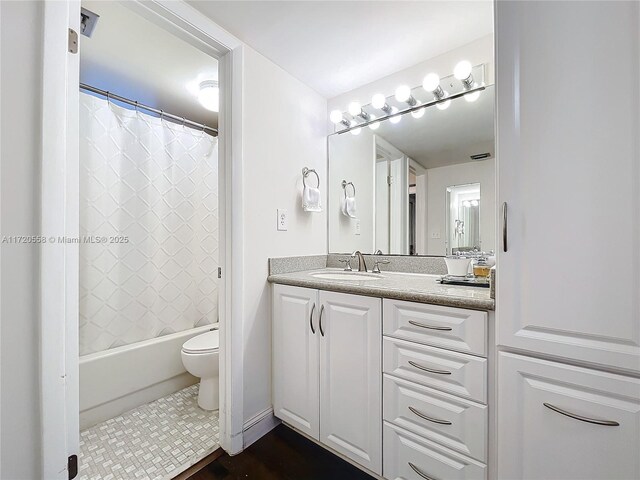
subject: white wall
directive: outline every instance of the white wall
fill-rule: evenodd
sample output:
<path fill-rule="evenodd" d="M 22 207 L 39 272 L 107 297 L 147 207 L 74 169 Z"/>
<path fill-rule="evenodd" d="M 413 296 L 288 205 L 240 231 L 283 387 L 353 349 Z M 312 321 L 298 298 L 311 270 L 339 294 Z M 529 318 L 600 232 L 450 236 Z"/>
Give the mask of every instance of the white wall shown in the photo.
<path fill-rule="evenodd" d="M 480 230 L 481 248 L 487 251 L 491 249 L 495 250 L 495 214 L 496 210 L 495 187 L 495 159 L 488 160 L 471 163 L 472 162 L 425 170 L 427 174 L 427 255 L 446 255 L 445 243 L 446 237 L 446 188 L 450 186 L 474 183 L 480 183 L 480 193 L 481 197 L 480 210 Z M 433 232 L 439 233 L 440 239 L 432 239 Z"/>
<path fill-rule="evenodd" d="M 494 83 L 494 61 L 493 34 L 482 37 L 473 42 L 436 57 L 427 60 L 404 70 L 391 74 L 376 81 L 333 98 L 328 101 L 328 112 L 336 108 L 346 112 L 348 103 L 357 101 L 364 105 L 369 104 L 373 95 L 380 92 L 388 96 L 393 95 L 397 87 L 402 84 L 406 84 L 412 87 L 420 86 L 426 74 L 433 71 L 437 73 L 442 77 L 452 74 L 456 63 L 464 59 L 469 61 L 474 65 L 484 62 L 487 66 L 485 83 L 489 85 Z"/>
<path fill-rule="evenodd" d="M 356 136 L 349 133 L 331 136 L 329 140 L 329 150 L 332 160 L 329 175 L 329 197 L 327 202 L 329 215 L 329 251 L 336 253 L 350 253 L 356 250 L 364 252 L 373 252 L 374 244 L 374 228 L 375 140 L 371 129 L 365 128 Z M 345 195 L 341 184 L 343 180 L 354 183 L 356 192 L 357 219 L 347 217 L 340 212 L 340 200 Z M 360 221 L 360 234 L 356 236 L 356 224 Z M 349 195 L 353 194 L 352 187 L 348 185 Z"/>
<path fill-rule="evenodd" d="M 0 2 L 1 62 L 0 94 L 1 102 L 0 179 L 1 235 L 37 235 L 39 226 L 39 211 L 41 92 L 43 25 L 43 4 L 39 2 L 4 2 Z M 31 480 L 39 478 L 41 470 L 40 416 L 39 411 L 39 335 L 38 288 L 39 256 L 37 246 L 1 244 L 0 313 L 0 459 L 0 478 L 10 480 Z"/>
<path fill-rule="evenodd" d="M 326 208 L 326 100 L 276 65 L 247 46 L 244 59 L 243 126 L 243 179 L 244 203 L 243 207 L 244 251 L 243 293 L 244 299 L 244 422 L 271 406 L 271 290 L 266 280 L 268 273 L 268 257 L 319 254 L 327 252 Z M 301 207 L 302 176 L 301 171 L 304 166 L 316 169 L 320 177 L 325 213 L 304 213 Z M 287 208 L 289 220 L 288 231 L 276 231 L 277 208 Z"/>

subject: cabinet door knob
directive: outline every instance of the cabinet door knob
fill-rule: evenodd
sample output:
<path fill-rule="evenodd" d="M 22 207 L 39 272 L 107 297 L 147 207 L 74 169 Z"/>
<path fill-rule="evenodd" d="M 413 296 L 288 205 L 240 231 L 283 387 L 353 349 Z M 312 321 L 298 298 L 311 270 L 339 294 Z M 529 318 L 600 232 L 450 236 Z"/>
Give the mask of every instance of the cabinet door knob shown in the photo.
<path fill-rule="evenodd" d="M 603 420 L 591 418 L 569 412 L 546 402 L 542 404 L 551 410 L 574 419 L 585 422 L 598 425 L 607 426 L 617 426 L 621 425 L 618 422 L 609 420 Z"/>
<path fill-rule="evenodd" d="M 413 471 L 426 480 L 436 480 L 432 477 L 428 476 L 424 473 L 416 466 L 413 463 L 409 462 L 408 463 L 408 464 Z"/>
<path fill-rule="evenodd" d="M 324 333 L 322 325 L 322 320 L 324 309 L 324 303 L 321 307 L 319 317 L 319 328 L 320 332 L 323 337 L 325 336 Z"/>
<path fill-rule="evenodd" d="M 452 327 L 442 326 L 435 326 L 424 324 L 420 322 L 409 320 L 408 323 L 415 326 L 427 329 L 442 331 L 452 331 Z"/>
<path fill-rule="evenodd" d="M 444 370 L 441 370 L 429 368 L 416 363 L 412 361 L 408 361 L 409 364 L 414 367 L 419 369 L 430 373 L 446 375 L 450 375 L 452 372 Z"/>
<path fill-rule="evenodd" d="M 309 318 L 310 328 L 313 334 L 315 334 L 316 333 L 313 325 L 313 315 L 315 308 L 315 301 L 313 304 Z"/>
<path fill-rule="evenodd" d="M 425 420 L 435 423 L 445 425 L 452 425 L 452 422 L 445 420 L 436 419 L 432 417 L 430 417 L 424 414 L 413 407 L 409 406 L 408 409 L 417 416 Z"/>

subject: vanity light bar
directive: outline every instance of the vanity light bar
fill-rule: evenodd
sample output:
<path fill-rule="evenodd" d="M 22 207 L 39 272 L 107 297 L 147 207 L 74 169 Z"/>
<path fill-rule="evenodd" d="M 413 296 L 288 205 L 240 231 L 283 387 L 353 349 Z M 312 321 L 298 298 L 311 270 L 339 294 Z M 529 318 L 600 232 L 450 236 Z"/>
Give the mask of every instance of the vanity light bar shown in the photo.
<path fill-rule="evenodd" d="M 339 110 L 331 111 L 330 118 L 333 123 L 344 127 L 337 134 L 368 126 L 372 129 L 376 129 L 381 121 L 389 119 L 390 123 L 397 123 L 401 120 L 401 116 L 406 113 L 411 113 L 414 118 L 421 118 L 429 106 L 435 105 L 440 111 L 448 108 L 452 100 L 464 96 L 468 102 L 473 102 L 478 98 L 481 91 L 485 88 L 483 82 L 477 83 L 473 76 L 473 65 L 464 59 L 455 66 L 453 75 L 462 85 L 463 91 L 451 96 L 440 84 L 442 79 L 437 73 L 430 73 L 424 77 L 422 88 L 433 95 L 433 101 L 423 103 L 414 97 L 411 88 L 407 85 L 401 85 L 396 89 L 394 97 L 395 101 L 400 104 L 406 104 L 407 108 L 399 108 L 388 104 L 385 95 L 381 93 L 373 95 L 370 106 L 375 110 L 379 110 L 384 113 L 378 117 L 372 113 L 366 112 L 359 102 L 351 102 L 347 109 L 350 119 Z M 479 66 L 484 68 L 484 64 Z"/>

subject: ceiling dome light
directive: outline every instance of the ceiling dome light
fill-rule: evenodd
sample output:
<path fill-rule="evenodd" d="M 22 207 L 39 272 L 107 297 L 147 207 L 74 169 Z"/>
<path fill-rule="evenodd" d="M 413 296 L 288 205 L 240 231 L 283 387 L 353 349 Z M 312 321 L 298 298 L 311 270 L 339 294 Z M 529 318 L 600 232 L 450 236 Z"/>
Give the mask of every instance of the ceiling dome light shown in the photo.
<path fill-rule="evenodd" d="M 380 122 L 378 121 L 374 122 L 369 124 L 369 128 L 374 131 L 378 129 L 380 125 Z M 376 120 L 377 117 L 373 114 L 370 114 L 370 120 L 372 121 Z"/>
<path fill-rule="evenodd" d="M 440 110 L 445 110 L 450 107 L 451 101 L 452 100 L 447 100 L 436 104 L 436 107 Z"/>
<path fill-rule="evenodd" d="M 480 90 L 477 90 L 477 91 L 470 93 L 464 95 L 464 99 L 468 102 L 474 102 L 479 98 L 480 94 Z"/>
<path fill-rule="evenodd" d="M 468 78 L 471 74 L 472 70 L 472 66 L 470 62 L 465 60 L 460 62 L 455 66 L 454 71 L 454 75 L 456 79 L 460 80 L 464 80 Z"/>
<path fill-rule="evenodd" d="M 362 111 L 362 109 L 360 103 L 356 102 L 351 102 L 348 106 L 348 111 L 350 115 L 355 116 L 360 115 Z"/>
<path fill-rule="evenodd" d="M 411 114 L 413 118 L 418 119 L 424 116 L 425 112 L 426 112 L 426 108 L 419 108 L 419 109 L 411 111 Z M 421 104 L 421 102 L 417 101 L 416 102 L 416 106 L 422 105 Z"/>
<path fill-rule="evenodd" d="M 200 83 L 199 87 L 198 100 L 201 105 L 206 109 L 210 111 L 217 112 L 219 111 L 219 93 L 218 82 L 213 80 L 208 80 Z"/>
<path fill-rule="evenodd" d="M 389 118 L 389 120 L 392 124 L 396 124 L 400 122 L 402 117 L 401 115 L 397 115 L 397 116 Z M 392 115 L 398 113 L 398 111 L 399 111 L 397 107 L 391 107 L 389 114 Z"/>
<path fill-rule="evenodd" d="M 371 103 L 374 108 L 382 110 L 388 113 L 390 111 L 390 107 L 387 105 L 386 101 L 386 97 L 382 94 L 378 93 L 380 94 L 377 94 L 373 95 Z"/>
<path fill-rule="evenodd" d="M 339 123 L 343 122 L 343 115 L 341 111 L 339 110 L 334 110 L 330 112 L 330 116 L 329 117 L 331 122 L 335 124 L 339 124 Z"/>

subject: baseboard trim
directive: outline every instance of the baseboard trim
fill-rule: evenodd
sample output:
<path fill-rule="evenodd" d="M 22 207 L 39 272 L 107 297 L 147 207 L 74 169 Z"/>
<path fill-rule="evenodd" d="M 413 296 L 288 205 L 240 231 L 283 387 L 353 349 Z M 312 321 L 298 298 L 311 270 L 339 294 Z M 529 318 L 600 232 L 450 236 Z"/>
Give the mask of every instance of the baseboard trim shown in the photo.
<path fill-rule="evenodd" d="M 270 407 L 260 412 L 245 422 L 243 426 L 243 449 L 248 447 L 281 423 L 280 420 L 275 417 L 273 413 L 273 408 Z"/>

